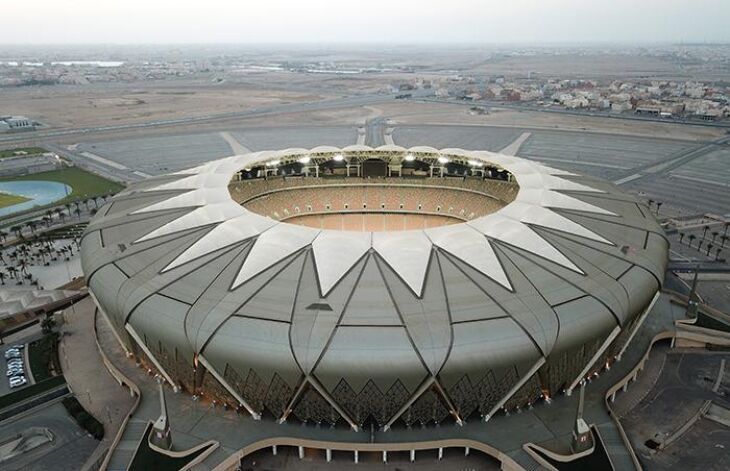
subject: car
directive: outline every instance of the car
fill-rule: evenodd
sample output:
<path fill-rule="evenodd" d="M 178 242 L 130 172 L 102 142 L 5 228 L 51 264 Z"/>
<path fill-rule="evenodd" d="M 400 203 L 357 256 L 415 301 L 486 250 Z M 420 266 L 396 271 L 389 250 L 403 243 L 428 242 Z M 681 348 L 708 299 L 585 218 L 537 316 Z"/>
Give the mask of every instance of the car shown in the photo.
<path fill-rule="evenodd" d="M 10 378 L 10 387 L 13 388 L 19 387 L 24 385 L 27 384 L 27 379 L 23 376 L 15 376 Z"/>
<path fill-rule="evenodd" d="M 23 361 L 21 357 L 15 357 L 6 360 L 7 364 L 18 363 L 22 363 Z"/>
<path fill-rule="evenodd" d="M 16 358 L 18 358 L 22 355 L 21 354 L 19 350 L 10 349 L 5 352 L 5 356 L 6 360 L 9 359 Z"/>
<path fill-rule="evenodd" d="M 24 365 L 25 364 L 21 361 L 17 361 L 17 362 L 8 363 L 7 366 L 7 368 L 18 367 L 23 367 Z"/>
<path fill-rule="evenodd" d="M 25 344 L 16 344 L 11 347 L 11 349 L 20 350 L 24 349 L 25 348 Z"/>
<path fill-rule="evenodd" d="M 9 370 L 6 372 L 6 376 L 11 377 L 12 377 L 25 374 L 23 369 L 12 369 L 14 370 Z"/>

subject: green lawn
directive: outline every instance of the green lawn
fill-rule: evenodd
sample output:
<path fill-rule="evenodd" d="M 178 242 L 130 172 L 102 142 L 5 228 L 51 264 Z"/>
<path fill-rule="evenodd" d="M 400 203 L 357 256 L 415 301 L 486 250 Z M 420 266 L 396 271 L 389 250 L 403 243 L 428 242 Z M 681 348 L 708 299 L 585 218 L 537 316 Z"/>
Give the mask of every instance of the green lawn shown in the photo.
<path fill-rule="evenodd" d="M 19 153 L 24 153 L 28 155 L 40 154 L 48 151 L 44 148 L 38 147 L 26 147 L 24 148 L 16 148 L 12 149 L 0 150 L 0 159 L 17 155 Z"/>
<path fill-rule="evenodd" d="M 24 202 L 30 199 L 22 196 L 9 193 L 0 193 L 0 208 L 2 208 L 10 206 Z"/>
<path fill-rule="evenodd" d="M 57 205 L 65 202 L 118 192 L 123 189 L 122 185 L 91 173 L 77 167 L 71 167 L 58 170 L 50 171 L 15 177 L 2 178 L 0 181 L 7 181 L 36 180 L 60 182 L 69 185 L 72 189 L 71 194 L 65 198 L 51 204 Z"/>

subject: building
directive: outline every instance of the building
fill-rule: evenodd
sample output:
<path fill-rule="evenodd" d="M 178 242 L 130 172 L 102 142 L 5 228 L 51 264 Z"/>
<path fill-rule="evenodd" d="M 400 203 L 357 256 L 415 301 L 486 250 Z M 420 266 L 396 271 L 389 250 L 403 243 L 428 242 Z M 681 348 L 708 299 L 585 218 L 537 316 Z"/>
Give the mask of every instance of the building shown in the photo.
<path fill-rule="evenodd" d="M 31 129 L 35 128 L 36 123 L 28 118 L 21 116 L 0 116 L 0 131 L 7 131 L 18 130 Z"/>
<path fill-rule="evenodd" d="M 486 420 L 498 413 L 529 407 L 574 388 L 584 379 L 612 362 L 661 284 L 667 262 L 668 242 L 648 208 L 609 183 L 556 170 L 532 161 L 489 152 L 388 145 L 376 149 L 360 146 L 264 151 L 214 161 L 195 168 L 141 182 L 118 194 L 91 222 L 81 242 L 82 267 L 90 290 L 126 350 L 181 391 L 229 405 L 262 420 L 304 422 L 386 430 L 421 425 Z M 332 167 L 347 167 L 347 173 L 370 177 L 312 176 Z M 409 168 L 428 169 L 424 177 L 386 177 Z M 260 168 L 269 177 L 238 180 L 243 168 L 251 176 Z"/>

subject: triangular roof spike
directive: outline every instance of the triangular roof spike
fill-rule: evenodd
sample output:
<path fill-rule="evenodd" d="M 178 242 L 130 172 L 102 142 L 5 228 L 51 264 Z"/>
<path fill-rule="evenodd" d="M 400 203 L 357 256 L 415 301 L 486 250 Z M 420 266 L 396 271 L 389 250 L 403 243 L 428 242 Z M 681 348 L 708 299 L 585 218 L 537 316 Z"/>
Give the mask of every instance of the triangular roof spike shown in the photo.
<path fill-rule="evenodd" d="M 526 225 L 508 217 L 496 213 L 466 223 L 488 237 L 515 246 L 579 273 L 584 274 L 577 266 L 557 249 Z"/>
<path fill-rule="evenodd" d="M 277 263 L 283 259 L 309 245 L 320 231 L 310 228 L 283 223 L 279 223 L 262 233 L 256 240 L 232 285 L 231 290 L 236 288 L 264 270 Z"/>
<path fill-rule="evenodd" d="M 598 234 L 550 209 L 519 202 L 514 202 L 500 210 L 500 214 L 511 218 L 523 223 L 538 225 L 573 234 L 603 243 L 613 245 L 613 243 Z"/>
<path fill-rule="evenodd" d="M 422 230 L 411 230 L 413 231 L 393 232 L 386 233 L 380 232 L 373 233 L 373 247 L 407 285 L 420 297 L 432 247 L 431 242 Z"/>
<path fill-rule="evenodd" d="M 202 206 L 217 203 L 221 203 L 230 202 L 234 204 L 226 187 L 223 189 L 197 189 L 173 196 L 160 202 L 149 205 L 132 212 L 131 214 L 138 214 L 163 210 Z"/>
<path fill-rule="evenodd" d="M 610 216 L 616 216 L 616 214 L 610 211 L 565 194 L 545 189 L 521 189 L 515 201 L 515 202 L 550 208 L 574 210 Z"/>
<path fill-rule="evenodd" d="M 330 230 L 322 230 L 312 242 L 312 248 L 322 295 L 326 295 L 332 288 L 357 262 L 372 246 L 372 234 L 368 232 L 346 232 Z"/>
<path fill-rule="evenodd" d="M 162 272 L 170 270 L 190 261 L 213 252 L 219 249 L 255 236 L 273 226 L 276 222 L 268 218 L 253 215 L 249 216 L 242 216 L 224 221 L 197 241 L 162 270 Z"/>
<path fill-rule="evenodd" d="M 463 224 L 444 226 L 426 230 L 425 232 L 434 245 L 442 249 L 471 266 L 507 289 L 512 291 L 512 286 L 507 275 L 503 269 L 491 245 L 485 236 L 470 226 Z"/>
<path fill-rule="evenodd" d="M 174 220 L 150 232 L 136 240 L 135 243 L 141 242 L 146 240 L 165 235 L 210 224 L 219 223 L 235 217 L 240 216 L 240 207 L 231 201 L 222 203 L 203 206 L 196 208 Z"/>

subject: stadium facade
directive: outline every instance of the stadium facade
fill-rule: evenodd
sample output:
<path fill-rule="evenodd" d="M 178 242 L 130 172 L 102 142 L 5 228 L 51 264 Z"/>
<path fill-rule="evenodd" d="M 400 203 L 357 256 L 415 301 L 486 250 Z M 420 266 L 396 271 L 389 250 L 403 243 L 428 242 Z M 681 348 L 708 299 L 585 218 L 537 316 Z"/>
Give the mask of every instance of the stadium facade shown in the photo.
<path fill-rule="evenodd" d="M 648 207 L 606 182 L 547 167 L 533 161 L 489 152 L 454 149 L 349 146 L 257 152 L 214 161 L 198 167 L 134 184 L 98 211 L 82 239 L 82 266 L 92 295 L 125 348 L 177 388 L 246 410 L 256 418 L 381 427 L 486 419 L 498 412 L 518 409 L 572 388 L 613 361 L 662 283 L 669 245 Z"/>

